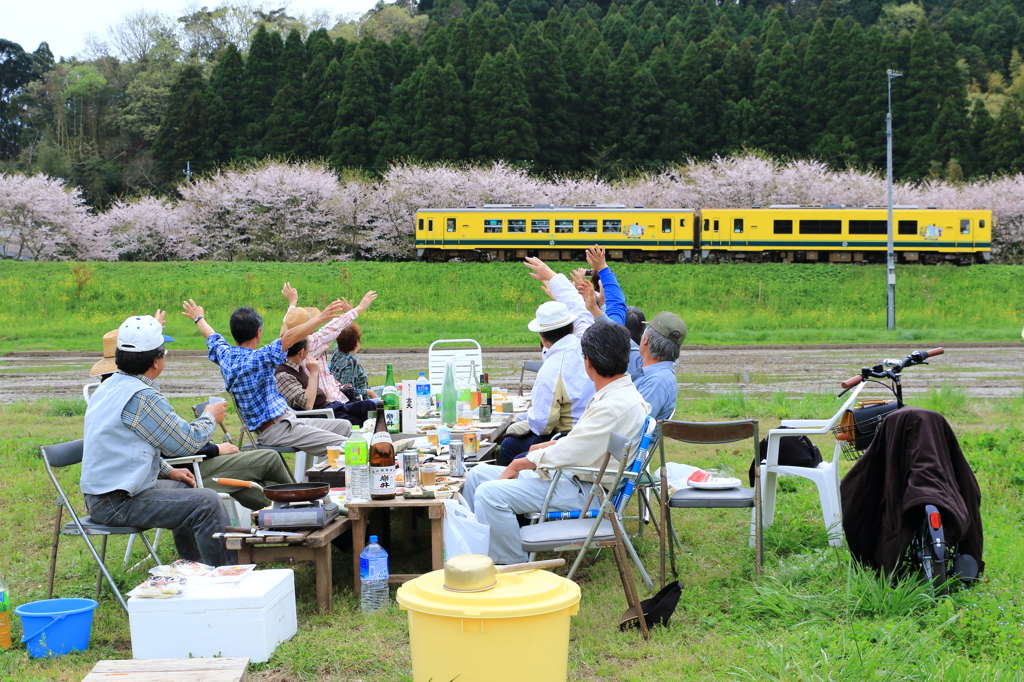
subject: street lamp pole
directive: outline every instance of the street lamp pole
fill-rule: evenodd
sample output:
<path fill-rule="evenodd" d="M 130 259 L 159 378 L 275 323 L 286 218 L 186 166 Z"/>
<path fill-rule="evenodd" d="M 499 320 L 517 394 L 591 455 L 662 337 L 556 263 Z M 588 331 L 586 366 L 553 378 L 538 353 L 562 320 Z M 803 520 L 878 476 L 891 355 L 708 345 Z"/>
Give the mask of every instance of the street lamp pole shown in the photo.
<path fill-rule="evenodd" d="M 894 244 L 892 173 L 893 158 L 892 145 L 892 116 L 891 91 L 893 79 L 901 77 L 902 73 L 891 69 L 886 71 L 888 90 L 888 109 L 886 121 L 887 153 L 887 329 L 894 329 L 896 325 L 896 313 L 895 286 L 896 282 Z"/>

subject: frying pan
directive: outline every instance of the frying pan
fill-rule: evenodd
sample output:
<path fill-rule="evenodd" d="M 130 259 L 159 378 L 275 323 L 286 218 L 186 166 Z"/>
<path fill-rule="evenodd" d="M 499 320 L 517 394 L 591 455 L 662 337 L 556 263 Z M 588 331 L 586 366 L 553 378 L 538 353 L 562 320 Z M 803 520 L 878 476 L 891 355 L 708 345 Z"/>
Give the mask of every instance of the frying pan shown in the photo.
<path fill-rule="evenodd" d="M 270 501 L 289 502 L 311 501 L 328 495 L 330 488 L 330 483 L 297 483 L 273 485 L 264 487 L 255 482 L 226 478 L 213 478 L 214 482 L 228 487 L 255 488 L 261 490 Z"/>

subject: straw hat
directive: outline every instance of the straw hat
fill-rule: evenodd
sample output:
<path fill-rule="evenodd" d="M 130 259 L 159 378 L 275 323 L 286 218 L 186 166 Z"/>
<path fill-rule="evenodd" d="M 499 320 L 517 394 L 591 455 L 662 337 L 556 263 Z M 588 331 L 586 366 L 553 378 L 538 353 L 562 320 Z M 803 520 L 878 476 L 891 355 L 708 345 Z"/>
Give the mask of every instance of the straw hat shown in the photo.
<path fill-rule="evenodd" d="M 292 307 L 285 316 L 281 329 L 280 334 L 282 337 L 288 330 L 305 323 L 321 314 L 320 309 L 313 307 Z"/>
<path fill-rule="evenodd" d="M 90 376 L 93 376 L 115 372 L 117 369 L 115 362 L 115 352 L 118 335 L 118 330 L 116 329 L 104 334 L 102 338 L 103 344 L 103 358 L 95 364 L 90 371 Z"/>

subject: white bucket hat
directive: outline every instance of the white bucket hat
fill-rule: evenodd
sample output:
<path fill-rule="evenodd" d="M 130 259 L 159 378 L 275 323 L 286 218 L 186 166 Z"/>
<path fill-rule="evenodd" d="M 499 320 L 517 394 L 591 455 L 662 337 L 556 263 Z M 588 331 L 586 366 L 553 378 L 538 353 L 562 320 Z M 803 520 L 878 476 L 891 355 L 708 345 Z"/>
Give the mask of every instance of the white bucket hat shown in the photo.
<path fill-rule="evenodd" d="M 119 328 L 117 336 L 117 348 L 123 350 L 131 352 L 144 352 L 156 349 L 166 341 L 174 341 L 170 337 L 166 337 L 163 333 L 161 324 L 152 316 L 134 316 L 125 320 Z"/>
<path fill-rule="evenodd" d="M 528 329 L 533 332 L 544 332 L 559 328 L 572 323 L 577 319 L 577 316 L 571 313 L 563 303 L 553 301 L 549 301 L 539 306 L 536 313 L 536 317 L 528 324 Z"/>

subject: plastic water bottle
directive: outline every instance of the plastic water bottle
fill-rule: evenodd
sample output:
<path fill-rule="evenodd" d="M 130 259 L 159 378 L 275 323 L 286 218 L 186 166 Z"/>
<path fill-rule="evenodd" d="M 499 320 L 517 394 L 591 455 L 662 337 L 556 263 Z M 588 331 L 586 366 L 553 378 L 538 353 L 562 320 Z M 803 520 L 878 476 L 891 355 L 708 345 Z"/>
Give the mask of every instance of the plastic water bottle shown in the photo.
<path fill-rule="evenodd" d="M 10 634 L 10 603 L 8 591 L 1 576 L 0 579 L 0 649 L 6 650 L 10 648 L 12 644 Z"/>
<path fill-rule="evenodd" d="M 368 452 L 368 444 L 359 429 L 354 429 L 345 444 L 346 490 L 346 500 L 350 502 L 360 501 L 364 502 L 370 500 L 370 486 Z"/>
<path fill-rule="evenodd" d="M 431 385 L 424 372 L 421 372 L 419 377 L 416 382 L 417 411 L 424 412 L 430 409 L 431 393 Z"/>
<path fill-rule="evenodd" d="M 377 542 L 378 536 L 370 535 L 370 544 L 365 547 L 360 556 L 361 607 L 364 612 L 372 612 L 387 608 L 389 604 L 389 594 L 388 583 L 389 573 L 387 552 Z"/>

